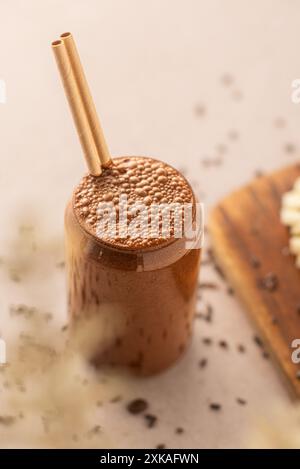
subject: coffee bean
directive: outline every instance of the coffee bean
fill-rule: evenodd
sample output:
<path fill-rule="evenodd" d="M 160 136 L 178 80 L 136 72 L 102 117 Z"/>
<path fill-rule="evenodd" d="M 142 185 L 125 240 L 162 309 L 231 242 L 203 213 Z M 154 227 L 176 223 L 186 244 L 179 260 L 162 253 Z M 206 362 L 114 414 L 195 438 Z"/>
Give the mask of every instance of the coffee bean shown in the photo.
<path fill-rule="evenodd" d="M 127 408 L 128 412 L 129 412 L 134 415 L 139 414 L 143 412 L 148 408 L 148 404 L 146 400 L 139 398 L 137 399 L 135 399 L 128 403 Z"/>
<path fill-rule="evenodd" d="M 210 406 L 209 406 L 211 410 L 216 411 L 220 411 L 222 407 L 219 403 L 210 403 Z"/>

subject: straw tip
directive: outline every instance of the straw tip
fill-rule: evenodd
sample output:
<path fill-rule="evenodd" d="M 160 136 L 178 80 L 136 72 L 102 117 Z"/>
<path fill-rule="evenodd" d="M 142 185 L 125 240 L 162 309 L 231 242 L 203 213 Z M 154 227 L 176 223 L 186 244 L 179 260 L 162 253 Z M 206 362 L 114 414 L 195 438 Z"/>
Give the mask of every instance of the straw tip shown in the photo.
<path fill-rule="evenodd" d="M 67 37 L 72 37 L 72 34 L 69 32 L 65 32 L 61 34 L 60 37 L 64 39 L 69 38 Z"/>
<path fill-rule="evenodd" d="M 62 41 L 60 40 L 56 40 L 51 43 L 52 47 L 57 47 L 61 45 L 62 43 Z"/>

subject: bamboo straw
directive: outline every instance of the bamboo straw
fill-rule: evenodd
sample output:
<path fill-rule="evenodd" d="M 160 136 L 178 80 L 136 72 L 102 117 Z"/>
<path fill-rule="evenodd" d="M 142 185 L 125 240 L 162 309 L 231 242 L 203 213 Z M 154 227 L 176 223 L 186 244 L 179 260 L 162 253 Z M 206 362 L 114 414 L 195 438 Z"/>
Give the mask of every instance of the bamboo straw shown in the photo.
<path fill-rule="evenodd" d="M 97 113 L 89 88 L 77 49 L 75 42 L 71 33 L 67 32 L 60 35 L 64 43 L 66 48 L 79 90 L 94 140 L 102 166 L 107 168 L 111 163 L 111 158 L 104 136 Z"/>
<path fill-rule="evenodd" d="M 61 76 L 65 91 L 73 116 L 73 117 L 82 146 L 89 171 L 93 175 L 97 176 L 101 174 L 101 167 L 96 146 L 94 140 L 81 96 L 78 87 L 74 71 L 72 68 L 66 48 L 62 40 L 52 42 L 52 47 L 60 74 Z"/>

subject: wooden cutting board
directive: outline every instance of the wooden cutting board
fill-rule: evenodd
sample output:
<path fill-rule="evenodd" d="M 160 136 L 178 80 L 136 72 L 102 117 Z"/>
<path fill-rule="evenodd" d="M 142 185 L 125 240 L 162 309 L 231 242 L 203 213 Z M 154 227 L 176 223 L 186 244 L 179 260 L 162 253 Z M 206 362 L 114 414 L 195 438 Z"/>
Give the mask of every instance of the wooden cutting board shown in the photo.
<path fill-rule="evenodd" d="M 280 223 L 279 214 L 282 194 L 291 189 L 296 178 L 300 176 L 300 165 L 294 165 L 280 170 L 269 175 L 257 178 L 248 185 L 226 197 L 214 208 L 210 216 L 208 225 L 212 240 L 212 244 L 217 262 L 223 270 L 226 277 L 244 304 L 255 324 L 266 347 L 285 376 L 296 396 L 300 399 L 300 365 L 293 364 L 291 357 L 292 351 L 291 344 L 294 338 L 300 338 L 300 271 L 294 265 L 294 257 L 287 252 L 288 240 L 288 230 Z"/>

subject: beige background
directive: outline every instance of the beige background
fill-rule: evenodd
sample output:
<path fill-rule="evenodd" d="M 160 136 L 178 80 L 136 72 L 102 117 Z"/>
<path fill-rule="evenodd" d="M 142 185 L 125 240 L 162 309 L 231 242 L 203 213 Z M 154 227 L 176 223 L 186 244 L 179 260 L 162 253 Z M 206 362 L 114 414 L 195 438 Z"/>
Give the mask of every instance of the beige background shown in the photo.
<path fill-rule="evenodd" d="M 7 329 L 6 312 L 8 303 L 25 302 L 54 311 L 63 322 L 65 315 L 64 274 L 55 268 L 63 232 L 63 213 L 65 204 L 85 168 L 79 145 L 49 44 L 64 31 L 71 31 L 76 39 L 111 152 L 115 155 L 152 155 L 184 170 L 206 204 L 206 211 L 222 196 L 251 178 L 256 170 L 268 170 L 296 161 L 299 151 L 300 106 L 291 103 L 291 81 L 300 76 L 299 31 L 300 3 L 295 0 L 257 0 L 250 2 L 234 0 L 51 0 L 0 0 L 0 77 L 6 81 L 8 103 L 0 105 L 1 193 L 1 255 L 18 254 L 12 244 L 21 221 L 36 221 L 38 239 L 43 239 L 44 259 L 28 281 L 14 282 L 5 272 L 1 272 L 1 331 Z M 213 325 L 198 320 L 193 344 L 183 360 L 167 373 L 149 380 L 132 382 L 127 398 L 142 396 L 151 401 L 151 411 L 161 417 L 156 429 L 146 430 L 143 420 L 127 416 L 122 404 L 108 406 L 106 427 L 118 447 L 148 447 L 163 443 L 170 447 L 237 447 L 249 444 L 249 436 L 259 420 L 268 419 L 274 407 L 289 402 L 288 395 L 270 361 L 264 360 L 253 342 L 254 333 L 239 302 L 226 294 L 226 287 L 209 267 L 203 267 L 202 281 L 217 281 L 220 285 L 218 292 L 205 292 L 204 303 L 211 302 L 215 311 Z M 205 347 L 200 339 L 205 336 L 229 341 L 230 349 L 224 352 L 216 345 Z M 204 167 L 202 161 L 217 158 L 221 151 L 223 163 L 217 166 Z M 208 407 L 210 401 L 220 402 L 223 407 L 220 413 L 211 412 Z M 208 368 L 199 371 L 198 362 L 201 357 L 208 357 Z M 246 344 L 246 355 L 237 354 L 237 343 Z M 236 397 L 246 398 L 248 404 L 244 408 L 236 404 Z M 232 142 L 228 135 L 232 129 L 238 132 L 238 139 Z M 175 435 L 174 428 L 184 426 L 184 435 Z M 231 84 L 226 84 L 222 78 L 226 73 L 232 77 Z"/>

